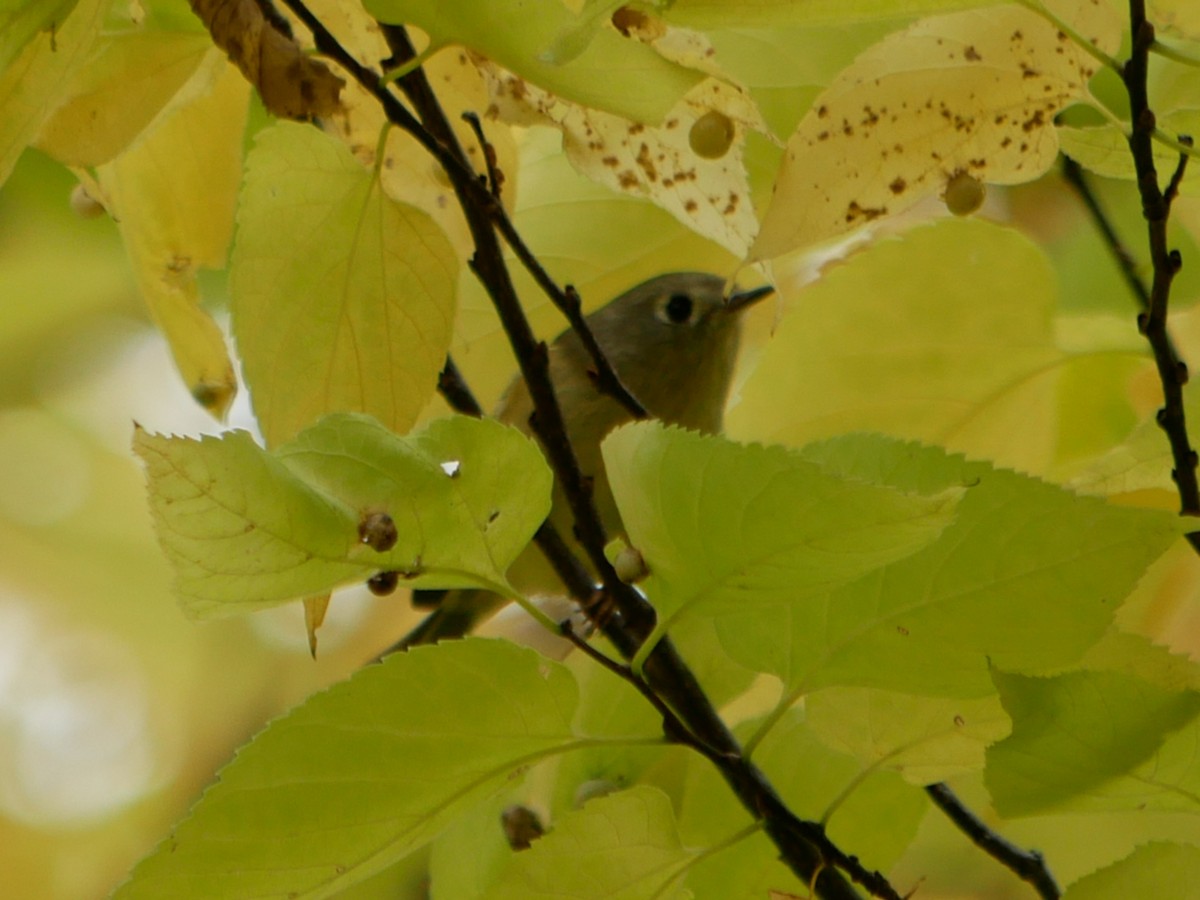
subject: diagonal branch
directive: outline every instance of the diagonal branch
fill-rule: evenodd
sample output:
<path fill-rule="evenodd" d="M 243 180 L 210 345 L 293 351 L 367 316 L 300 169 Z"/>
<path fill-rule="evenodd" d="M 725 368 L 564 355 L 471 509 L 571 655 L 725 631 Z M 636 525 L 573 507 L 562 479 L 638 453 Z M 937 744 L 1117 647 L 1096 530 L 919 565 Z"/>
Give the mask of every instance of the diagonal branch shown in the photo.
<path fill-rule="evenodd" d="M 442 163 L 454 187 L 476 246 L 471 265 L 496 307 L 536 407 L 534 425 L 574 515 L 578 537 L 600 577 L 603 591 L 616 610 L 597 624 L 628 659 L 654 627 L 654 611 L 635 590 L 619 581 L 603 553 L 605 535 L 564 426 L 562 415 L 549 376 L 546 345 L 534 337 L 516 295 L 496 234 L 517 233 L 489 189 L 469 167 L 440 106 L 419 66 L 397 80 L 421 118 L 419 122 L 381 82 L 379 75 L 355 60 L 304 5 L 303 0 L 283 0 L 312 32 L 318 50 L 335 60 L 380 102 L 389 121 L 409 132 Z M 798 820 L 764 776 L 742 753 L 740 747 L 669 640 L 663 640 L 649 657 L 643 670 L 650 688 L 672 709 L 691 735 L 712 751 L 714 761 L 742 803 L 762 822 L 787 864 L 803 881 L 814 883 L 819 894 L 831 900 L 849 900 L 860 897 L 838 868 L 865 886 L 873 895 L 898 900 L 900 896 L 881 874 L 867 870 L 854 858 L 837 849 L 819 824 Z M 403 28 L 384 28 L 400 65 L 416 56 Z M 594 591 L 588 583 L 586 596 L 581 596 L 583 585 L 576 583 L 574 593 L 585 605 Z"/>
<path fill-rule="evenodd" d="M 1013 844 L 997 834 L 963 804 L 947 785 L 940 783 L 925 787 L 927 794 L 938 808 L 964 833 L 980 848 L 1034 887 L 1043 900 L 1057 900 L 1061 893 L 1040 852 L 1033 850 L 1027 851 Z"/>

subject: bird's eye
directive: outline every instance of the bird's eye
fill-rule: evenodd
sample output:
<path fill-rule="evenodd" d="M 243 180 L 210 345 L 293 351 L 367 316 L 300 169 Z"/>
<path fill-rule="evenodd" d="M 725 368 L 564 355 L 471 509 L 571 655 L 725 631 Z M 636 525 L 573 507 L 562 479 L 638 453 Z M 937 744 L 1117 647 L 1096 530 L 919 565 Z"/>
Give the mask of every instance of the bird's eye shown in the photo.
<path fill-rule="evenodd" d="M 670 296 L 663 308 L 668 321 L 675 324 L 682 324 L 687 322 L 691 317 L 693 310 L 693 301 L 687 294 L 678 293 Z"/>

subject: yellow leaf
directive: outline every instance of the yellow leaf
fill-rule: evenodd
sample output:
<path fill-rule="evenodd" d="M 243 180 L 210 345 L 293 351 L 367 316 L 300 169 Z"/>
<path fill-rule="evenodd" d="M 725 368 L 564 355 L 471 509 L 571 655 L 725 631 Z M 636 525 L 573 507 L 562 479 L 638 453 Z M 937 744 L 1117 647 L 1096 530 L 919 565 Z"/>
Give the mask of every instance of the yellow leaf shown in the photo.
<path fill-rule="evenodd" d="M 361 166 L 337 140 L 309 126 L 281 123 L 260 133 L 250 157 L 238 215 L 239 233 L 230 271 L 234 331 L 256 414 L 269 444 L 278 445 L 329 412 L 350 411 L 368 413 L 399 434 L 407 431 L 432 395 L 450 343 L 458 266 L 452 246 L 428 213 L 387 198 L 373 172 Z"/>
<path fill-rule="evenodd" d="M 446 234 L 462 262 L 473 252 L 473 242 L 450 182 L 433 157 L 412 136 L 395 127 L 389 133 L 379 177 L 388 196 L 427 211 Z M 477 173 L 487 172 L 482 149 L 471 127 L 461 118 L 464 112 L 482 113 L 488 106 L 488 91 L 482 75 L 462 48 L 450 48 L 427 59 L 422 66 L 461 145 Z M 338 136 L 365 167 L 375 167 L 380 131 L 386 120 L 377 99 L 353 81 L 341 91 L 342 108 L 323 122 L 327 130 Z M 339 36 L 344 46 L 359 59 L 376 60 L 392 55 L 378 24 L 359 4 L 338 0 L 315 0 L 308 7 Z M 503 177 L 501 199 L 510 210 L 515 202 L 518 155 L 511 129 L 500 122 L 484 120 L 485 135 L 496 155 L 495 165 Z"/>
<path fill-rule="evenodd" d="M 73 74 L 84 61 L 97 35 L 111 0 L 82 0 L 62 25 L 53 31 L 36 34 L 0 76 L 0 185 L 6 180 L 21 153 L 53 109 Z"/>
<path fill-rule="evenodd" d="M 963 171 L 981 182 L 1008 184 L 1030 181 L 1046 171 L 1058 155 L 1058 139 L 1052 120 L 1061 109 L 1085 98 L 1087 84 L 1100 63 L 1045 19 L 1023 8 L 1005 6 L 927 18 L 884 40 L 858 58 L 820 95 L 789 141 L 770 207 L 751 253 L 760 260 L 835 237 L 878 218 L 905 210 L 921 199 L 941 193 L 951 177 Z M 1059 15 L 1103 50 L 1114 50 L 1122 29 L 1114 11 L 1100 0 L 1064 0 L 1054 4 Z"/>
<path fill-rule="evenodd" d="M 181 374 L 197 401 L 216 417 L 223 417 L 236 391 L 236 381 L 221 332 L 200 304 L 195 278 L 198 268 L 223 266 L 232 229 L 234 205 L 241 172 L 241 148 L 249 88 L 214 47 L 194 77 L 200 83 L 213 85 L 206 93 L 172 113 L 122 155 L 97 171 L 109 208 L 118 223 L 138 283 L 154 321 L 166 336 Z"/>
<path fill-rule="evenodd" d="M 302 602 L 305 615 L 305 622 L 311 656 L 315 659 L 317 651 L 317 638 L 316 633 L 324 621 L 331 597 L 329 592 L 318 596 L 304 598 Z"/>
<path fill-rule="evenodd" d="M 160 33 L 127 33 L 109 38 L 94 50 L 72 83 L 69 95 L 42 127 L 35 145 L 67 165 L 92 166 L 107 162 L 127 146 L 157 117 L 174 109 L 171 101 L 200 65 L 212 43 L 204 33 Z"/>
<path fill-rule="evenodd" d="M 579 172 L 611 189 L 651 200 L 684 224 L 741 257 L 745 255 L 757 227 L 743 155 L 746 127 L 766 131 L 751 99 L 737 87 L 716 78 L 707 78 L 686 94 L 659 127 L 646 126 L 623 117 L 578 105 L 548 92 L 504 70 L 484 64 L 492 87 L 492 109 L 507 121 L 519 124 L 551 124 L 561 130 L 568 158 Z M 715 118 L 725 125 L 727 140 L 713 144 L 697 143 L 696 131 Z"/>

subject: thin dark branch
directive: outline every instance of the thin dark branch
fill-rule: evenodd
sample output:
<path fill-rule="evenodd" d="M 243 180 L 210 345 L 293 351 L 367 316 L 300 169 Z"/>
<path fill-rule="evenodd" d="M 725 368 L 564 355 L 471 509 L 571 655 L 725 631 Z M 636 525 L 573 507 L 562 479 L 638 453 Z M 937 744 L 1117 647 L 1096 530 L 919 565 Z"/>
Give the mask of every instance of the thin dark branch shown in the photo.
<path fill-rule="evenodd" d="M 1169 207 L 1177 196 L 1189 161 L 1189 156 L 1181 153 L 1175 170 L 1164 193 L 1164 198 Z M 1178 139 L 1180 143 L 1189 147 L 1193 145 L 1193 137 L 1186 135 L 1179 135 Z"/>
<path fill-rule="evenodd" d="M 1057 900 L 1062 894 L 1047 866 L 1041 852 L 1020 848 L 995 833 L 970 810 L 959 799 L 947 785 L 939 783 L 927 786 L 925 790 L 932 800 L 955 825 L 979 847 L 1034 887 L 1043 900 Z"/>
<path fill-rule="evenodd" d="M 481 151 L 484 157 L 491 196 L 500 202 L 503 180 L 503 174 L 498 170 L 495 149 L 487 139 L 482 127 L 482 123 L 476 113 L 469 111 L 462 114 L 463 120 L 467 122 L 474 132 Z"/>
<path fill-rule="evenodd" d="M 460 413 L 478 418 L 484 415 L 481 407 L 463 378 L 452 357 L 448 355 L 438 379 L 438 390 L 451 408 Z"/>
<path fill-rule="evenodd" d="M 1132 42 L 1130 56 L 1123 70 L 1123 79 L 1130 102 L 1132 126 L 1129 142 L 1147 227 L 1153 273 L 1148 307 L 1139 317 L 1139 328 L 1150 343 L 1164 394 L 1164 405 L 1158 413 L 1158 423 L 1167 435 L 1174 463 L 1173 474 L 1180 500 L 1180 514 L 1191 516 L 1200 516 L 1200 486 L 1197 481 L 1197 459 L 1187 432 L 1182 390 L 1188 376 L 1187 366 L 1174 351 L 1167 330 L 1168 307 L 1172 281 L 1182 265 L 1181 255 L 1168 247 L 1167 226 L 1172 192 L 1164 193 L 1159 185 L 1151 138 L 1157 122 L 1149 104 L 1147 86 L 1148 57 L 1155 40 L 1155 27 L 1147 20 L 1144 0 L 1129 0 Z M 1190 536 L 1193 546 L 1200 547 L 1200 539 Z M 1181 178 L 1184 162 L 1182 158 L 1178 172 Z"/>
<path fill-rule="evenodd" d="M 1138 271 L 1137 264 L 1132 254 L 1122 241 L 1087 180 L 1082 167 L 1065 154 L 1062 158 L 1062 170 L 1064 178 L 1074 189 L 1090 213 L 1093 223 L 1101 233 L 1129 288 L 1137 299 L 1141 309 L 1148 309 L 1150 302 L 1150 291 Z"/>
<path fill-rule="evenodd" d="M 549 376 L 546 346 L 534 338 L 516 295 L 495 232 L 516 234 L 503 209 L 467 164 L 439 104 L 420 68 L 399 79 L 400 86 L 422 119 L 420 123 L 381 82 L 378 75 L 356 61 L 299 0 L 283 0 L 313 33 L 317 49 L 341 64 L 351 76 L 379 100 L 390 122 L 413 134 L 444 166 L 461 204 L 476 247 L 470 265 L 493 300 L 536 408 L 534 426 L 572 510 L 579 539 L 600 577 L 603 590 L 618 611 L 599 625 L 626 659 L 633 655 L 654 625 L 654 612 L 635 590 L 619 581 L 603 553 L 605 534 L 567 437 L 561 412 Z M 899 895 L 881 874 L 869 871 L 830 842 L 819 824 L 798 820 L 760 771 L 742 755 L 740 748 L 669 639 L 658 642 L 643 668 L 649 685 L 700 740 L 715 751 L 719 769 L 740 800 L 763 824 L 787 865 L 805 882 L 814 881 L 818 892 L 829 900 L 858 900 L 859 895 L 835 866 L 839 867 L 878 897 L 899 900 Z M 399 64 L 416 57 L 404 29 L 387 27 L 385 32 Z M 594 592 L 590 590 L 579 600 L 586 605 Z"/>

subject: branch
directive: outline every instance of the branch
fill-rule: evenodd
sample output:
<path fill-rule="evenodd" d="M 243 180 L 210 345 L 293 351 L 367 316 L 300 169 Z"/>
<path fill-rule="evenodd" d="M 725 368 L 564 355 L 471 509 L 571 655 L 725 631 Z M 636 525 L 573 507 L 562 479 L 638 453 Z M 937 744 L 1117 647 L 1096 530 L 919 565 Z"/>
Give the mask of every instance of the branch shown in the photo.
<path fill-rule="evenodd" d="M 1197 457 L 1188 437 L 1182 390 L 1188 378 L 1187 366 L 1174 351 L 1166 330 L 1171 283 L 1183 264 L 1179 252 L 1168 248 L 1166 226 L 1174 191 L 1186 165 L 1187 156 L 1182 154 L 1172 184 L 1165 193 L 1160 187 L 1152 147 L 1152 136 L 1156 126 L 1155 116 L 1149 105 L 1147 87 L 1148 58 L 1155 41 L 1155 27 L 1146 19 L 1145 0 L 1129 0 L 1132 42 L 1131 53 L 1122 75 L 1130 103 L 1132 127 L 1128 140 L 1135 167 L 1144 216 L 1146 220 L 1153 272 L 1148 305 L 1138 319 L 1139 329 L 1146 337 L 1152 349 L 1164 395 L 1164 405 L 1158 412 L 1158 422 L 1168 437 L 1174 463 L 1173 474 L 1180 500 L 1180 515 L 1200 516 L 1200 488 L 1196 476 Z M 1188 539 L 1200 550 L 1200 537 L 1191 534 Z"/>
<path fill-rule="evenodd" d="M 380 77 L 353 58 L 300 0 L 283 0 L 312 32 L 317 49 L 340 63 L 381 104 L 390 122 L 409 132 L 442 163 L 452 183 L 476 246 L 470 265 L 492 298 L 537 410 L 532 423 L 570 504 L 580 542 L 601 577 L 603 591 L 616 611 L 597 624 L 628 659 L 654 627 L 654 612 L 642 596 L 617 578 L 603 553 L 605 535 L 566 433 L 561 412 L 549 377 L 547 347 L 534 337 L 516 295 L 496 234 L 498 230 L 513 247 L 523 246 L 503 209 L 470 167 L 420 67 L 397 80 L 421 118 L 420 123 L 381 82 Z M 869 871 L 832 844 L 819 824 L 801 821 L 788 809 L 762 773 L 744 757 L 738 744 L 669 640 L 661 641 L 647 660 L 644 670 L 649 686 L 674 712 L 690 733 L 712 750 L 720 770 L 740 800 L 763 825 L 793 872 L 829 900 L 857 900 L 859 895 L 834 866 L 840 867 L 877 896 L 896 900 L 900 897 L 881 874 Z M 400 65 L 416 56 L 403 28 L 385 27 L 385 32 Z M 586 607 L 594 593 L 591 584 L 586 596 L 577 596 Z"/>
<path fill-rule="evenodd" d="M 1031 884 L 1044 900 L 1057 900 L 1061 893 L 1040 852 L 1023 850 L 995 833 L 960 801 L 947 785 L 940 783 L 926 786 L 925 791 L 931 799 L 963 833 L 967 835 L 975 844 L 1025 881 Z"/>

